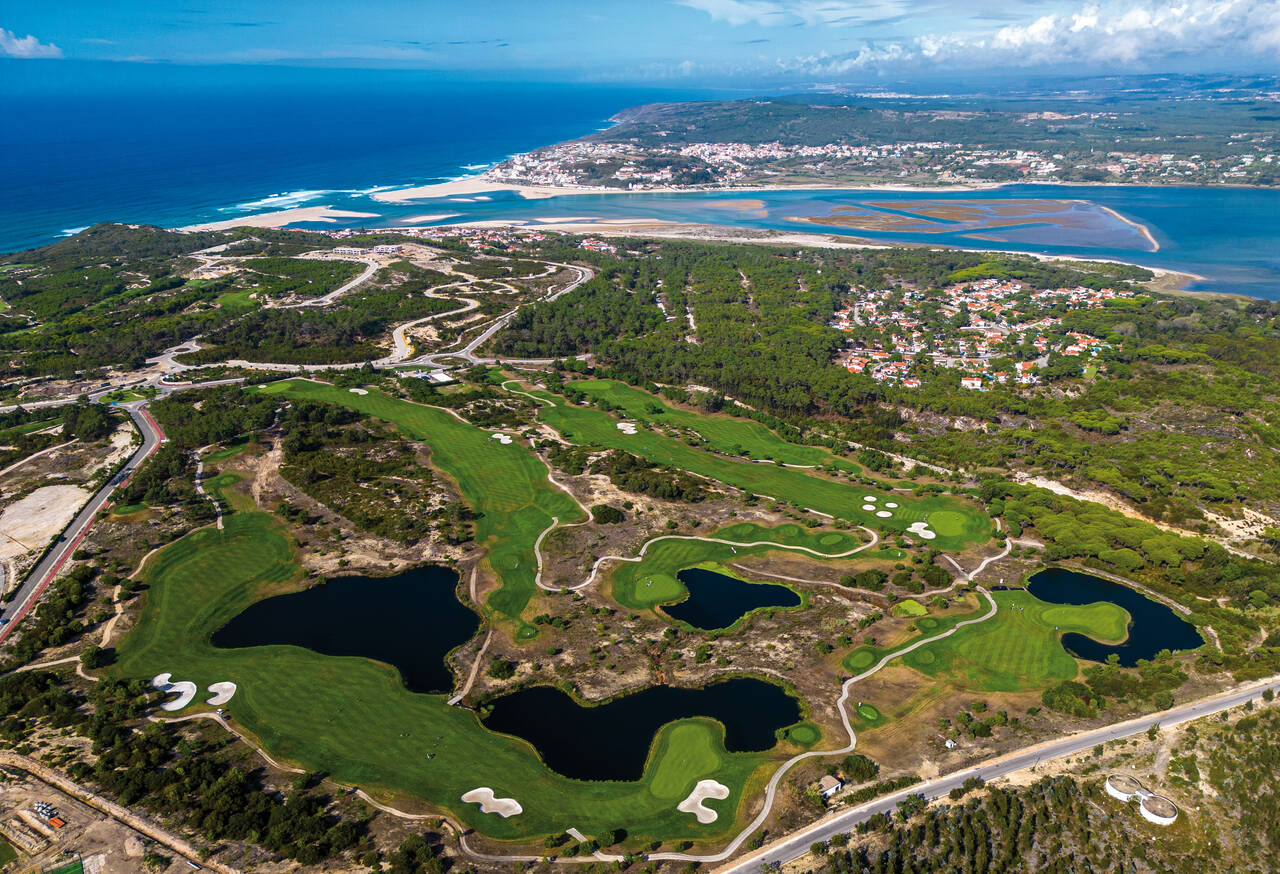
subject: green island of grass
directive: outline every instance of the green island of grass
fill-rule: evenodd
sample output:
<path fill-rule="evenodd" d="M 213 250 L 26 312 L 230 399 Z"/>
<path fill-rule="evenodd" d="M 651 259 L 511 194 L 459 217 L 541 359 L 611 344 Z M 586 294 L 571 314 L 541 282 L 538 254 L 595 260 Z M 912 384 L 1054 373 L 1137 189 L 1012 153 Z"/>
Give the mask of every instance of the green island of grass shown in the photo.
<path fill-rule="evenodd" d="M 210 634 L 255 601 L 298 588 L 302 572 L 285 529 L 269 514 L 243 512 L 227 518 L 224 529 L 201 528 L 158 553 L 145 573 L 146 598 L 137 626 L 121 642 L 112 676 L 145 679 L 169 671 L 176 680 L 192 680 L 203 690 L 216 681 L 232 680 L 239 688 L 227 709 L 234 726 L 256 738 L 270 754 L 370 790 L 408 793 L 449 811 L 467 825 L 497 839 L 535 840 L 575 826 L 589 835 L 623 827 L 637 840 L 714 840 L 732 834 L 743 795 L 758 790 L 780 753 L 727 753 L 720 724 L 706 719 L 685 719 L 663 726 L 652 743 L 643 778 L 635 782 L 570 780 L 547 769 L 527 742 L 486 730 L 473 710 L 447 705 L 445 695 L 409 693 L 392 667 L 357 657 L 331 657 L 289 645 L 216 650 L 209 641 Z M 705 826 L 675 808 L 700 779 L 715 779 L 730 788 L 730 798 L 715 804 L 725 815 Z M 507 820 L 460 801 L 460 795 L 483 785 L 520 802 L 525 812 Z"/>

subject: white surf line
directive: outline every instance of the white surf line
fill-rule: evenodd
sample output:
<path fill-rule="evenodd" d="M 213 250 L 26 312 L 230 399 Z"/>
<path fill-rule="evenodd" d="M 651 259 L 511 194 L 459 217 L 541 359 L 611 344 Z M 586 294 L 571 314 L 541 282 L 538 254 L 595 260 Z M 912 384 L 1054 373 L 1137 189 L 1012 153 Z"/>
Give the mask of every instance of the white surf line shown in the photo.
<path fill-rule="evenodd" d="M 823 553 L 807 547 L 783 544 L 772 541 L 760 541 L 746 542 L 695 535 L 662 535 L 645 542 L 635 557 L 608 555 L 597 558 L 587 579 L 575 586 L 548 586 L 541 581 L 542 562 L 540 548 L 542 540 L 557 525 L 557 518 L 539 537 L 534 547 L 539 569 L 535 579 L 539 587 L 547 591 L 576 590 L 583 588 L 594 582 L 603 563 L 608 561 L 633 562 L 641 561 L 651 546 L 664 540 L 691 540 L 747 548 L 763 546 L 805 553 L 821 559 L 838 559 L 851 556 L 870 548 L 879 542 L 878 534 L 868 528 L 859 526 L 872 536 L 872 540 L 849 551 L 833 554 Z"/>

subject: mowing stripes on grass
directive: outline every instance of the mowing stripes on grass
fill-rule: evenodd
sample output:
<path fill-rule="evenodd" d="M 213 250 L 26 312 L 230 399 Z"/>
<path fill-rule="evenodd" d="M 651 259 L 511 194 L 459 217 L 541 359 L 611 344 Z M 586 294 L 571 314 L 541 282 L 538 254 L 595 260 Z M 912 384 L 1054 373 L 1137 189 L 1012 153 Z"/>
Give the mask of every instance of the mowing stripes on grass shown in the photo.
<path fill-rule="evenodd" d="M 1061 634 L 1068 632 L 1078 632 L 1105 642 L 1118 642 L 1125 637 L 1129 618 L 1126 611 L 1114 604 L 1103 602 L 1081 606 L 1048 604 L 1023 591 L 998 591 L 993 593 L 999 608 L 997 615 L 987 622 L 964 628 L 950 637 L 925 646 L 903 656 L 903 663 L 929 676 L 944 677 L 966 688 L 987 691 L 1016 691 L 1046 687 L 1054 681 L 1074 679 L 1079 671 L 1078 662 L 1061 645 Z"/>
<path fill-rule="evenodd" d="M 547 402 L 538 411 L 539 418 L 573 443 L 620 449 L 661 464 L 685 470 L 749 492 L 771 497 L 831 516 L 903 533 L 912 522 L 929 522 L 938 513 L 949 533 L 938 532 L 931 544 L 941 549 L 955 549 L 989 538 L 992 523 L 979 508 L 948 495 L 912 499 L 888 491 L 875 496 L 876 489 L 777 464 L 762 464 L 726 456 L 643 427 L 633 434 L 619 431 L 617 419 L 593 407 L 576 406 L 535 388 L 524 393 Z M 774 443 L 797 450 L 805 449 L 822 453 L 828 465 L 836 458 L 824 449 L 788 444 L 764 429 Z M 900 504 L 888 518 L 875 516 L 877 509 L 889 501 Z M 873 505 L 863 501 L 864 494 L 878 497 Z M 652 396 L 640 393 L 649 402 L 657 403 Z M 696 422 L 702 418 L 686 412 Z"/>
<path fill-rule="evenodd" d="M 449 811 L 465 824 L 495 838 L 535 840 L 576 826 L 591 835 L 622 827 L 636 840 L 706 840 L 732 834 L 737 818 L 729 814 L 706 826 L 674 808 L 700 779 L 714 779 L 731 788 L 721 811 L 737 811 L 745 787 L 773 761 L 770 753 L 731 753 L 724 750 L 722 727 L 705 719 L 682 720 L 665 725 L 653 739 L 644 776 L 637 782 L 573 781 L 548 770 L 527 743 L 486 730 L 473 710 L 448 706 L 444 695 L 413 694 L 404 688 L 394 668 L 359 657 L 329 657 L 291 645 L 218 650 L 209 643 L 211 633 L 254 601 L 297 588 L 301 573 L 287 532 L 279 522 L 265 513 L 243 513 L 227 518 L 225 530 L 203 528 L 159 552 L 147 569 L 144 607 L 137 626 L 121 642 L 111 676 L 146 679 L 165 671 L 205 689 L 212 682 L 231 679 L 239 687 L 228 709 L 235 726 L 257 738 L 270 754 L 373 791 L 390 789 L 415 795 Z M 525 812 L 509 819 L 481 813 L 477 805 L 461 803 L 459 796 L 479 786 L 491 786 L 499 796 L 517 798 Z M 200 696 L 191 709 L 205 709 Z"/>
<path fill-rule="evenodd" d="M 488 607 L 516 620 L 534 593 L 537 564 L 533 547 L 539 536 L 558 518 L 561 523 L 571 523 L 586 518 L 577 502 L 549 482 L 547 467 L 520 442 L 504 444 L 492 439 L 489 432 L 461 421 L 444 410 L 397 399 L 373 389 L 361 396 L 340 388 L 311 381 L 291 380 L 264 386 L 263 391 L 337 404 L 395 424 L 406 436 L 429 443 L 432 451 L 432 464 L 456 480 L 466 503 L 481 516 L 476 522 L 476 542 L 485 547 L 490 565 L 502 580 L 502 587 L 487 598 Z"/>

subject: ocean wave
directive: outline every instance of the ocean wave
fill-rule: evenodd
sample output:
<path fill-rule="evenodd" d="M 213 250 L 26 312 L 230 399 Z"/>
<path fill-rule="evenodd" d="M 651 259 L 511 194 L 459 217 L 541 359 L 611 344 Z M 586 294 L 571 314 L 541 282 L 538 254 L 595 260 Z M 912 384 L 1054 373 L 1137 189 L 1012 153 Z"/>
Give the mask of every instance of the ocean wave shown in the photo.
<path fill-rule="evenodd" d="M 246 213 L 282 209 L 300 206 L 310 201 L 336 193 L 341 193 L 331 189 L 323 190 L 302 190 L 280 193 L 256 200 L 220 208 L 219 212 L 235 212 Z"/>
<path fill-rule="evenodd" d="M 88 229 L 91 226 L 83 226 L 60 230 L 60 235 L 64 237 L 70 237 L 75 235 Z"/>
<path fill-rule="evenodd" d="M 466 164 L 462 165 L 462 168 L 469 171 L 482 171 L 494 165 L 487 163 L 481 163 L 479 164 Z"/>

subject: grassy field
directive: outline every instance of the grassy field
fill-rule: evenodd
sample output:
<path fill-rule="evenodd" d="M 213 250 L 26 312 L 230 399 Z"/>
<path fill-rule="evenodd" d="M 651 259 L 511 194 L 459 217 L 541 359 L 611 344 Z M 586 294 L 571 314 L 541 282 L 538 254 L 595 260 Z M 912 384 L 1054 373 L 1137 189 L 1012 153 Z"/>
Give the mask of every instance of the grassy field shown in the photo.
<path fill-rule="evenodd" d="M 991 620 L 962 629 L 951 637 L 922 647 L 902 657 L 903 663 L 931 677 L 943 677 L 966 688 L 987 691 L 1015 691 L 1042 688 L 1060 680 L 1073 679 L 1079 671 L 1077 662 L 1061 645 L 1061 633 L 1079 632 L 1104 642 L 1120 642 L 1126 637 L 1129 618 L 1128 613 L 1116 605 L 1104 602 L 1081 606 L 1048 604 L 1021 590 L 993 592 L 1000 611 Z"/>
<path fill-rule="evenodd" d="M 4 839 L 0 837 L 0 866 L 6 865 L 11 862 L 17 859 L 17 853 L 13 847 Z"/>
<path fill-rule="evenodd" d="M 788 442 L 764 425 L 753 420 L 722 414 L 699 413 L 672 407 L 657 396 L 615 380 L 582 380 L 572 382 L 571 386 L 595 399 L 602 398 L 618 409 L 630 420 L 688 429 L 700 435 L 709 448 L 721 453 L 761 460 L 778 461 L 788 464 L 837 466 L 848 472 L 862 472 L 862 467 L 848 459 L 839 457 L 822 447 L 801 445 Z"/>
<path fill-rule="evenodd" d="M 488 432 L 463 422 L 444 410 L 394 398 L 373 389 L 364 395 L 317 382 L 292 380 L 266 385 L 262 391 L 338 404 L 395 424 L 405 436 L 430 444 L 433 466 L 454 479 L 468 505 L 481 517 L 475 522 L 476 542 L 485 548 L 489 564 L 502 580 L 501 588 L 488 597 L 487 605 L 502 614 L 517 620 L 535 590 L 536 562 L 533 547 L 538 537 L 558 518 L 562 524 L 586 518 L 576 501 L 548 481 L 546 466 L 519 441 L 503 446 Z"/>
<path fill-rule="evenodd" d="M 744 580 L 743 573 L 727 566 L 730 562 L 777 549 L 774 545 L 737 546 L 694 540 L 672 539 L 655 542 L 639 562 L 618 563 L 611 576 L 613 598 L 621 604 L 636 609 L 650 609 L 659 604 L 681 601 L 687 593 L 686 587 L 675 577 L 678 571 L 692 567 L 701 567 Z M 745 543 L 767 542 L 807 548 L 830 555 L 846 552 L 857 547 L 862 542 L 855 534 L 818 529 L 811 531 L 799 525 L 792 524 L 769 528 L 750 523 L 739 523 L 717 531 L 708 536 Z"/>
<path fill-rule="evenodd" d="M 963 606 L 952 606 L 929 615 L 917 617 L 913 624 L 917 634 L 892 646 L 881 646 L 863 645 L 852 650 L 842 661 L 842 666 L 852 674 L 860 674 L 879 662 L 884 656 L 899 651 L 923 638 L 932 637 L 946 631 L 961 621 L 977 618 L 989 609 L 985 601 L 978 601 L 974 595 L 966 595 Z"/>
<path fill-rule="evenodd" d="M 650 460 L 695 473 L 738 488 L 871 527 L 903 533 L 913 522 L 927 522 L 938 534 L 930 544 L 940 549 L 955 550 L 987 540 L 993 529 L 989 518 L 975 506 L 952 496 L 917 497 L 812 474 L 804 470 L 728 457 L 643 427 L 634 435 L 618 430 L 618 419 L 594 407 L 575 406 L 544 391 L 528 389 L 526 393 L 545 401 L 538 416 L 571 442 L 621 449 Z M 754 425 L 758 430 L 757 441 L 764 444 L 767 433 L 775 443 L 791 446 L 754 423 L 724 417 L 719 427 Z M 884 510 L 893 514 L 887 519 L 875 514 L 890 501 L 900 506 Z M 826 450 L 795 446 L 796 451 L 811 449 L 830 457 Z M 650 395 L 639 393 L 650 402 L 657 403 Z"/>
<path fill-rule="evenodd" d="M 227 708 L 235 724 L 258 738 L 271 754 L 368 789 L 394 790 L 429 800 L 483 833 L 501 839 L 534 839 L 574 826 L 591 835 L 622 826 L 637 840 L 705 840 L 732 834 L 734 816 L 704 826 L 674 808 L 700 779 L 714 778 L 732 789 L 730 799 L 716 803 L 721 811 L 737 811 L 744 790 L 753 791 L 770 764 L 770 755 L 725 752 L 720 724 L 702 718 L 667 724 L 654 739 L 643 778 L 636 782 L 591 782 L 570 780 L 548 770 L 527 743 L 486 730 L 473 710 L 447 706 L 445 696 L 409 693 L 391 667 L 360 658 L 323 656 L 303 648 L 282 646 L 219 650 L 209 644 L 211 633 L 254 601 L 295 588 L 301 573 L 289 537 L 278 521 L 265 513 L 243 513 L 227 518 L 225 530 L 202 528 L 160 552 L 148 567 L 144 607 L 137 626 L 120 644 L 113 675 L 148 679 L 164 671 L 205 688 L 217 680 L 233 680 L 240 687 Z M 481 786 L 492 787 L 499 797 L 516 797 L 526 812 L 506 820 L 460 801 L 461 794 Z"/>

